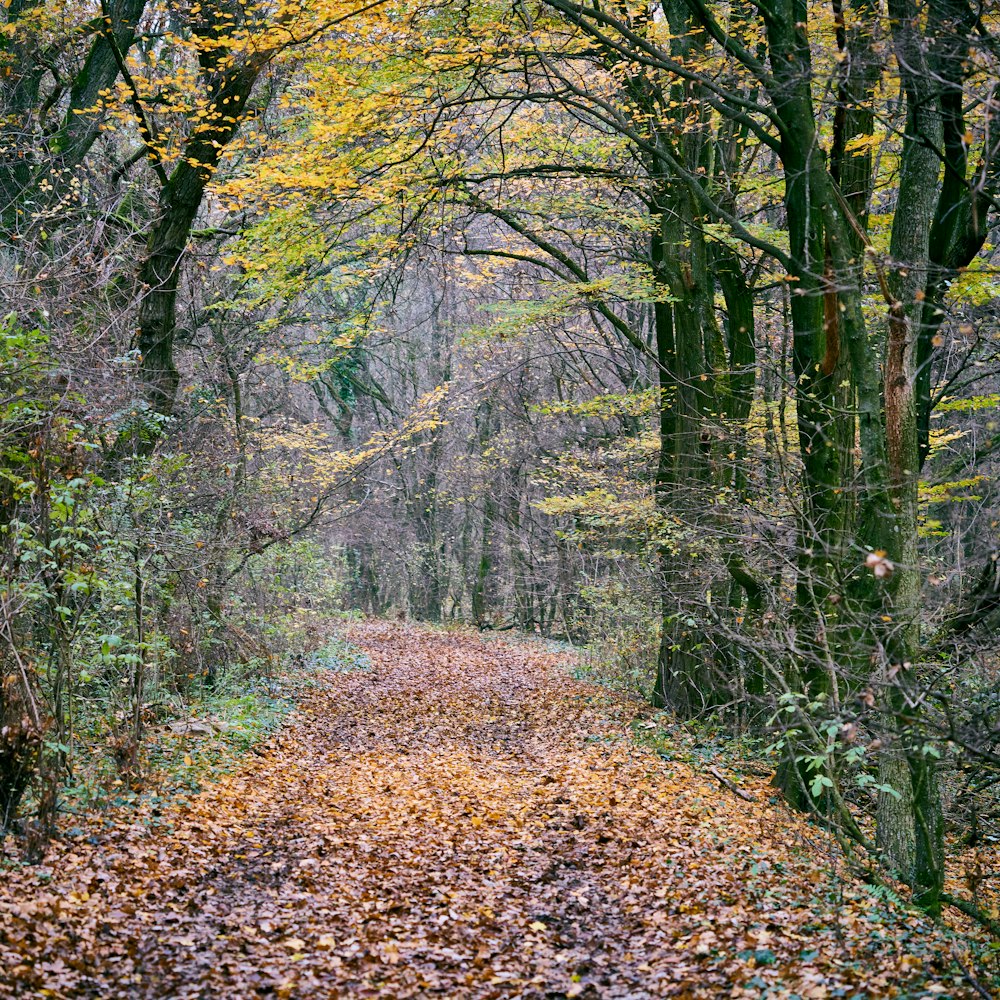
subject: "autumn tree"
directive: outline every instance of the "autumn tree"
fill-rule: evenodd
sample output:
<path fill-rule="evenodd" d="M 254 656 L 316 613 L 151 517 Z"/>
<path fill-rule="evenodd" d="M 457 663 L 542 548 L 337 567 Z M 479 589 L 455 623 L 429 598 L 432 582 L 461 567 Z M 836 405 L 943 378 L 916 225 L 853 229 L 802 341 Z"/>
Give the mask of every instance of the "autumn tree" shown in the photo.
<path fill-rule="evenodd" d="M 337 475 L 317 476 L 300 441 L 269 448 L 249 430 L 276 399 L 253 369 L 276 309 L 265 307 L 238 315 L 223 308 L 245 277 L 223 271 L 220 247 L 240 229 L 240 218 L 211 199 L 227 166 L 242 151 L 237 139 L 289 77 L 295 46 L 364 11 L 347 3 L 306 10 L 295 4 L 12 3 L 4 14 L 0 178 L 3 199 L 5 331 L 0 350 L 5 382 L 3 426 L 2 605 L 4 711 L 19 720 L 8 748 L 4 827 L 34 781 L 31 809 L 51 811 L 57 790 L 79 764 L 80 705 L 102 705 L 109 758 L 130 782 L 141 780 L 146 706 L 158 690 L 188 698 L 235 660 L 267 664 L 270 653 L 256 634 L 282 614 L 262 597 L 259 617 L 247 610 L 242 588 L 259 591 L 247 569 L 280 546 L 295 547 L 309 526 L 339 504 Z M 290 62 L 259 86 L 277 56 L 287 53 Z M 11 381 L 23 369 L 22 404 Z M 33 778 L 40 762 L 46 774 L 45 789 Z"/>

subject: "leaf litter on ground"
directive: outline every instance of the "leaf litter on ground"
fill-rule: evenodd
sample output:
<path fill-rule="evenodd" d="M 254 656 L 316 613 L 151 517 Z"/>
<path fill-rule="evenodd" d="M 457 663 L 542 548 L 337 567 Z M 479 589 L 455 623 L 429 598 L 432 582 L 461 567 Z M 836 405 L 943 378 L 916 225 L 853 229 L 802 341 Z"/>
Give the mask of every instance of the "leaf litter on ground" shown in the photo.
<path fill-rule="evenodd" d="M 366 670 L 330 673 L 308 693 L 285 727 L 236 770 L 151 823 L 146 805 L 110 829 L 100 824 L 56 843 L 44 865 L 6 871 L 0 891 L 0 996 L 70 998 L 437 997 L 462 998 L 788 998 L 973 996 L 943 932 L 927 920 L 838 873 L 838 853 L 822 832 L 774 803 L 761 781 L 750 803 L 684 762 L 667 762 L 629 738 L 635 703 L 569 677 L 567 656 L 534 644 L 372 621 L 353 626 L 349 638 L 367 655 Z"/>

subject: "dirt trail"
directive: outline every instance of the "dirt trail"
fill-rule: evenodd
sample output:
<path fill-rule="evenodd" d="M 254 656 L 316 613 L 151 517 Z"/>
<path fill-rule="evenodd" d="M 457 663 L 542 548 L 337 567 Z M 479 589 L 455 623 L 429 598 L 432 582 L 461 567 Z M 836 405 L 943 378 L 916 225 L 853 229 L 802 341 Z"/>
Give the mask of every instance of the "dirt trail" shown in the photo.
<path fill-rule="evenodd" d="M 386 624 L 358 626 L 351 638 L 369 653 L 373 670 L 329 676 L 285 729 L 237 773 L 201 794 L 160 829 L 140 822 L 106 833 L 97 844 L 80 841 L 58 844 L 44 867 L 8 873 L 0 893 L 0 996 L 153 998 L 354 997 L 546 998 L 765 997 L 966 996 L 946 949 L 924 922 L 903 913 L 887 928 L 882 904 L 828 874 L 822 835 L 772 805 L 745 803 L 710 779 L 635 747 L 627 737 L 631 709 L 605 692 L 570 680 L 564 664 L 537 647 Z"/>

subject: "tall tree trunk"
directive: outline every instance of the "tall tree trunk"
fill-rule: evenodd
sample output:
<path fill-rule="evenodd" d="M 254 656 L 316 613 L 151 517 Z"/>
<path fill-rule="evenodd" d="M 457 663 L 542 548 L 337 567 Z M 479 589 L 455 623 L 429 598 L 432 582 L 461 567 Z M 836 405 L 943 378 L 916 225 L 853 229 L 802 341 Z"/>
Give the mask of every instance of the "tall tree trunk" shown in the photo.
<path fill-rule="evenodd" d="M 681 509 L 686 519 L 698 523 L 704 491 L 712 477 L 711 456 L 716 443 L 714 421 L 718 414 L 718 382 L 727 365 L 723 340 L 715 315 L 715 287 L 701 209 L 689 185 L 672 175 L 667 160 L 676 159 L 692 172 L 710 176 L 710 119 L 704 112 L 694 126 L 687 118 L 690 102 L 700 94 L 698 85 L 677 81 L 666 98 L 639 73 L 630 84 L 633 95 L 651 115 L 674 117 L 680 134 L 676 139 L 664 128 L 655 129 L 650 137 L 661 157 L 652 157 L 649 168 L 656 191 L 653 202 L 656 230 L 652 236 L 651 259 L 663 293 L 653 309 L 660 393 L 660 447 L 655 496 L 665 524 Z M 689 625 L 684 603 L 692 598 L 693 559 L 684 540 L 679 546 L 665 541 L 660 545 L 661 633 L 654 700 L 688 717 L 717 702 L 719 683 L 709 670 L 697 627 Z M 682 0 L 668 0 L 663 5 L 672 34 L 671 55 L 682 60 L 698 57 L 704 44 L 690 34 L 691 15 Z"/>
<path fill-rule="evenodd" d="M 200 7 L 191 29 L 200 41 L 200 70 L 209 110 L 195 126 L 160 194 L 157 220 L 150 233 L 145 258 L 138 272 L 143 291 L 138 318 L 138 347 L 141 358 L 140 373 L 149 412 L 119 434 L 112 451 L 112 466 L 131 456 L 149 456 L 154 448 L 164 421 L 173 415 L 179 378 L 174 356 L 178 288 L 188 240 L 208 186 L 229 143 L 234 139 L 255 83 L 272 53 L 263 50 L 244 62 L 236 62 L 226 43 L 228 34 L 244 24 L 246 16 L 237 2 L 227 1 Z M 149 155 L 158 161 L 160 152 L 152 146 Z"/>
<path fill-rule="evenodd" d="M 912 868 L 904 873 L 913 886 L 917 901 L 930 912 L 938 913 L 943 882 L 943 827 L 935 757 L 927 753 L 915 696 L 921 647 L 919 629 L 922 581 L 918 543 L 918 478 L 921 461 L 918 422 L 919 365 L 923 292 L 928 282 L 931 231 L 936 208 L 944 125 L 938 107 L 939 85 L 928 65 L 924 33 L 918 30 L 918 9 L 910 0 L 889 0 L 895 48 L 906 95 L 906 121 L 897 204 L 889 252 L 896 266 L 891 277 L 884 393 L 886 444 L 891 502 L 890 516 L 884 519 L 881 546 L 895 565 L 886 589 L 890 600 L 882 642 L 892 682 L 887 693 L 899 743 L 888 763 L 896 771 L 899 750 L 905 755 L 911 795 L 898 798 L 882 796 L 880 822 L 903 839 L 883 838 L 891 865 L 910 864 L 909 847 L 913 843 Z M 940 5 L 932 6 L 928 31 L 933 39 L 937 34 Z"/>

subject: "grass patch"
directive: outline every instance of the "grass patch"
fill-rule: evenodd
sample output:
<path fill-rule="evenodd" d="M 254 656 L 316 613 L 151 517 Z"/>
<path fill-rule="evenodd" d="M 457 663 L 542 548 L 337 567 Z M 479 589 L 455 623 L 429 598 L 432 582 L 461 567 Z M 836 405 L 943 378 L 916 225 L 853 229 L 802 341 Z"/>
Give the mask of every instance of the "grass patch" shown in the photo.
<path fill-rule="evenodd" d="M 736 772 L 760 776 L 772 770 L 777 764 L 776 754 L 768 749 L 768 740 L 749 736 L 734 736 L 710 722 L 679 722 L 667 712 L 661 712 L 648 719 L 635 720 L 631 726 L 634 742 L 652 750 L 664 760 L 681 762 L 696 766 L 721 766 Z"/>
<path fill-rule="evenodd" d="M 315 671 L 331 671 L 337 673 L 346 673 L 356 671 L 371 671 L 371 659 L 360 649 L 340 636 L 334 636 L 327 643 L 311 654 L 305 661 L 308 667 Z"/>

